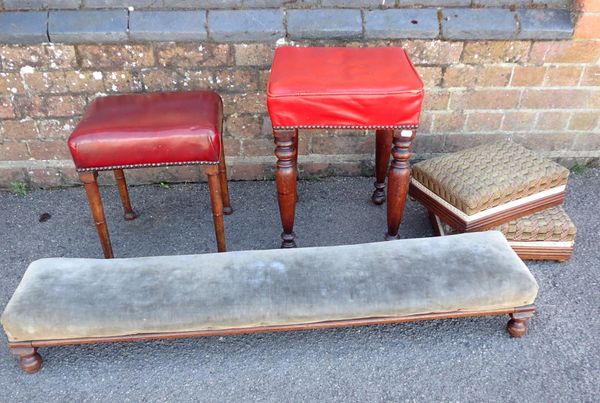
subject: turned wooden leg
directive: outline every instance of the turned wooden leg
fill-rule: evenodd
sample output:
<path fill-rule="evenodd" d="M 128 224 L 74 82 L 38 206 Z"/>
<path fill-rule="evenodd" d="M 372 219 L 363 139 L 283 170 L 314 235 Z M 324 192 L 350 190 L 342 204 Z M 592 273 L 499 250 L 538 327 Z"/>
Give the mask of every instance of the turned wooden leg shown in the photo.
<path fill-rule="evenodd" d="M 95 224 L 98 233 L 105 258 L 114 258 L 107 225 L 98 185 L 96 180 L 97 176 L 97 172 L 80 172 L 79 176 L 84 185 L 90 207 Z"/>
<path fill-rule="evenodd" d="M 377 205 L 383 204 L 385 200 L 385 180 L 388 168 L 389 161 L 391 153 L 393 130 L 376 130 L 376 180 L 374 184 L 375 189 L 372 196 L 372 201 Z"/>
<path fill-rule="evenodd" d="M 222 141 L 221 143 L 221 147 L 219 167 L 219 173 L 220 187 L 222 195 L 223 201 L 223 213 L 226 215 L 230 215 L 233 211 L 231 205 L 229 191 L 228 186 L 227 173 L 225 159 L 224 146 Z"/>
<path fill-rule="evenodd" d="M 219 176 L 219 169 L 218 165 L 206 165 L 204 169 L 208 180 L 214 225 L 214 228 L 217 240 L 218 252 L 226 252 L 226 244 L 224 228 L 223 201 Z"/>
<path fill-rule="evenodd" d="M 297 169 L 295 159 L 296 154 L 294 144 L 298 141 L 294 138 L 298 136 L 297 130 L 274 130 L 275 144 L 276 144 L 275 153 L 277 160 L 275 173 L 278 197 L 278 201 L 283 231 L 281 235 L 283 241 L 280 247 L 285 248 L 296 247 L 295 236 L 293 229 L 297 196 Z"/>
<path fill-rule="evenodd" d="M 410 150 L 411 143 L 416 134 L 416 130 L 394 130 L 393 137 L 392 160 L 390 166 L 388 177 L 387 220 L 388 230 L 385 239 L 390 240 L 398 238 L 398 231 L 405 205 L 410 178 L 410 165 L 409 160 L 412 154 Z"/>
<path fill-rule="evenodd" d="M 510 314 L 511 319 L 509 321 L 507 325 L 507 329 L 509 333 L 512 337 L 521 337 L 525 335 L 528 329 L 528 322 L 533 315 L 534 311 L 532 309 L 531 311 L 517 312 Z"/>
<path fill-rule="evenodd" d="M 294 165 L 296 168 L 296 174 L 298 178 L 298 153 L 299 153 L 298 149 L 298 145 L 299 139 L 298 130 L 296 130 L 294 135 L 293 140 L 294 158 L 293 156 Z M 296 199 L 296 203 L 297 203 L 299 199 L 297 187 L 296 185 L 295 197 Z"/>
<path fill-rule="evenodd" d="M 128 191 L 125 177 L 123 169 L 115 169 L 114 174 L 115 178 L 119 192 L 120 197 L 124 211 L 124 219 L 130 221 L 128 220 L 133 220 L 138 217 L 138 216 L 132 208 Z"/>
<path fill-rule="evenodd" d="M 41 356 L 37 352 L 37 348 L 33 347 L 10 347 L 10 352 L 18 357 L 20 362 L 20 366 L 22 370 L 28 373 L 35 373 L 41 369 L 43 360 Z"/>

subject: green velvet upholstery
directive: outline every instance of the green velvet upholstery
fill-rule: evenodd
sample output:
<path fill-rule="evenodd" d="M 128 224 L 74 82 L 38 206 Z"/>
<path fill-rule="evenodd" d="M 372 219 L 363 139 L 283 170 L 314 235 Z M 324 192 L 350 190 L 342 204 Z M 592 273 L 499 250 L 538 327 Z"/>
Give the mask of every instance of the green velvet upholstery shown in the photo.
<path fill-rule="evenodd" d="M 531 273 L 509 246 L 500 232 L 491 231 L 438 238 L 426 238 L 344 246 L 232 252 L 215 254 L 101 260 L 64 258 L 42 259 L 31 263 L 2 316 L 2 323 L 10 341 L 25 341 L 109 336 L 292 324 L 359 318 L 405 316 L 424 313 L 500 309 L 532 304 L 539 288 Z"/>

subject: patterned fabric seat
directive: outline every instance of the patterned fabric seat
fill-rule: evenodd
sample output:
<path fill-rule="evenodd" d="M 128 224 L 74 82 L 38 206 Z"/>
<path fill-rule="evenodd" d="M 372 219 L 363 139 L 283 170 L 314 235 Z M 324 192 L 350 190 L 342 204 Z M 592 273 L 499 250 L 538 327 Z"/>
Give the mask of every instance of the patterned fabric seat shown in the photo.
<path fill-rule="evenodd" d="M 465 231 L 488 229 L 506 222 L 562 203 L 569 172 L 566 168 L 531 151 L 513 141 L 504 141 L 484 145 L 418 163 L 413 165 L 410 194 L 443 219 L 456 230 Z"/>

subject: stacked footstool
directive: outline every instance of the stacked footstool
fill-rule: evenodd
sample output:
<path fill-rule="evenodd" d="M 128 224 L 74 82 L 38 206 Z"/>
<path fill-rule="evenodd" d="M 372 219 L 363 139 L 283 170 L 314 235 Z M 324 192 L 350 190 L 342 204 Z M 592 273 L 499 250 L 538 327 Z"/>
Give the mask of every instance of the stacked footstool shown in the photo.
<path fill-rule="evenodd" d="M 562 207 L 569 173 L 568 169 L 535 153 L 512 141 L 503 141 L 480 146 L 418 163 L 413 166 L 409 195 L 427 207 L 436 235 L 493 230 L 501 231 L 519 256 L 524 259 L 565 261 L 569 259 L 573 250 L 576 228 Z"/>

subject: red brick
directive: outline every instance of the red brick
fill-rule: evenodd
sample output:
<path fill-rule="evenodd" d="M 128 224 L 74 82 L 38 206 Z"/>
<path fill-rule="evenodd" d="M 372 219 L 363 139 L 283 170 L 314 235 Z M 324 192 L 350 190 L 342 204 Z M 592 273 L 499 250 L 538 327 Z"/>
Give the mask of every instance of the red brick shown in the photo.
<path fill-rule="evenodd" d="M 45 54 L 45 62 L 44 67 L 50 70 L 71 69 L 77 68 L 78 63 L 75 48 L 73 45 L 67 45 L 49 44 L 44 46 Z"/>
<path fill-rule="evenodd" d="M 465 131 L 476 132 L 486 132 L 495 131 L 499 129 L 502 121 L 503 116 L 503 112 L 477 112 L 468 114 L 465 126 Z"/>
<path fill-rule="evenodd" d="M 68 149 L 66 142 L 62 141 L 32 141 L 28 143 L 31 155 L 34 159 L 43 160 L 58 160 L 71 159 L 71 155 Z"/>
<path fill-rule="evenodd" d="M 4 72 L 0 72 L 0 94 L 4 95 L 11 94 L 22 94 L 25 92 L 25 88 L 23 84 L 22 79 L 19 73 Z"/>
<path fill-rule="evenodd" d="M 520 94 L 520 90 L 498 89 L 484 89 L 462 92 L 452 92 L 451 96 L 450 105 L 450 109 L 508 109 L 515 108 L 518 104 Z"/>
<path fill-rule="evenodd" d="M 600 66 L 586 66 L 581 81 L 580 85 L 583 86 L 596 86 L 596 87 L 600 86 Z"/>
<path fill-rule="evenodd" d="M 30 119 L 25 119 L 23 120 L 6 120 L 0 121 L 0 133 L 3 139 L 15 140 L 16 141 L 22 140 L 33 139 L 37 138 L 38 134 L 38 130 L 36 126 L 34 121 Z"/>
<path fill-rule="evenodd" d="M 69 118 L 64 119 L 49 119 L 39 120 L 37 123 L 39 130 L 39 137 L 44 140 L 48 139 L 61 140 L 66 141 L 74 129 L 77 123 L 77 119 Z"/>
<path fill-rule="evenodd" d="M 590 92 L 586 90 L 546 90 L 528 89 L 524 91 L 521 103 L 521 107 L 525 108 L 538 109 L 569 108 L 586 108 L 590 96 Z"/>
<path fill-rule="evenodd" d="M 575 0 L 573 2 L 576 10 L 582 12 L 587 12 L 600 13 L 600 0 Z"/>
<path fill-rule="evenodd" d="M 0 45 L 0 57 L 2 69 L 6 71 L 19 71 L 23 66 L 40 67 L 43 67 L 47 60 L 46 55 L 46 51 L 43 45 L 31 45 L 27 46 L 15 45 Z"/>
<path fill-rule="evenodd" d="M 334 154 L 367 154 L 373 152 L 374 144 L 373 138 L 371 136 L 349 137 L 336 137 L 324 136 L 322 137 L 313 137 L 311 140 L 311 147 L 312 153 L 317 154 L 333 155 Z"/>
<path fill-rule="evenodd" d="M 139 72 L 135 71 L 114 71 L 104 73 L 104 89 L 108 92 L 122 93 L 137 92 L 141 92 L 143 88 L 142 80 Z"/>
<path fill-rule="evenodd" d="M 258 75 L 255 70 L 247 69 L 230 68 L 226 69 L 220 69 L 214 73 L 214 82 L 213 87 L 220 91 L 238 92 L 257 91 L 258 89 Z"/>
<path fill-rule="evenodd" d="M 255 115 L 243 114 L 233 114 L 228 116 L 227 117 L 225 123 L 225 130 L 228 135 L 235 137 L 261 137 L 261 118 Z"/>
<path fill-rule="evenodd" d="M 417 155 L 428 153 L 439 153 L 443 152 L 444 140 L 444 135 L 424 135 L 419 133 L 413 142 L 412 151 Z"/>
<path fill-rule="evenodd" d="M 425 92 L 424 101 L 422 109 L 425 110 L 442 110 L 447 109 L 450 96 L 450 93 L 446 91 L 436 91 L 430 90 Z"/>
<path fill-rule="evenodd" d="M 198 68 L 206 66 L 224 66 L 233 64 L 233 59 L 230 45 L 226 44 L 182 44 L 164 43 L 156 45 L 157 56 L 159 65 L 163 66 L 179 68 Z"/>
<path fill-rule="evenodd" d="M 110 69 L 139 68 L 154 66 L 154 55 L 151 45 L 78 45 L 77 50 L 80 56 L 82 67 L 95 70 Z"/>
<path fill-rule="evenodd" d="M 512 136 L 513 139 L 520 144 L 536 152 L 549 151 L 555 151 L 571 149 L 574 137 L 572 134 L 564 132 L 560 133 L 519 133 Z"/>
<path fill-rule="evenodd" d="M 511 82 L 511 86 L 537 86 L 541 85 L 544 79 L 545 75 L 546 68 L 538 66 L 516 66 L 515 65 Z"/>
<path fill-rule="evenodd" d="M 417 66 L 416 68 L 423 82 L 425 87 L 432 87 L 439 86 L 441 82 L 442 72 L 441 67 L 437 67 Z"/>
<path fill-rule="evenodd" d="M 69 90 L 65 76 L 65 72 L 60 71 L 44 72 L 38 71 L 27 74 L 23 74 L 23 80 L 29 92 L 35 94 L 45 94 L 52 93 L 56 94 L 61 93 L 67 93 Z"/>
<path fill-rule="evenodd" d="M 482 66 L 479 70 L 477 77 L 477 85 L 481 87 L 503 87 L 507 85 L 511 77 L 513 67 L 497 66 Z"/>
<path fill-rule="evenodd" d="M 243 153 L 244 156 L 273 156 L 275 146 L 272 139 L 245 139 L 242 141 Z"/>
<path fill-rule="evenodd" d="M 462 62 L 468 64 L 504 63 L 515 63 L 525 61 L 529 52 L 530 46 L 530 42 L 524 41 L 479 41 L 475 42 L 469 42 L 465 43 L 464 50 L 462 56 Z"/>
<path fill-rule="evenodd" d="M 445 136 L 444 151 L 447 152 L 455 152 L 480 145 L 493 142 L 507 139 L 509 135 L 505 133 L 489 133 L 487 134 L 462 134 Z"/>
<path fill-rule="evenodd" d="M 11 184 L 15 182 L 28 182 L 28 177 L 25 169 L 17 168 L 0 168 L 0 189 L 4 189 L 11 190 Z"/>
<path fill-rule="evenodd" d="M 15 96 L 13 100 L 14 108 L 16 115 L 23 118 L 30 117 L 34 118 L 39 117 L 46 117 L 47 113 L 47 109 L 44 100 L 41 96 L 34 95 L 28 96 L 22 95 L 24 96 Z"/>
<path fill-rule="evenodd" d="M 575 38 L 596 39 L 600 39 L 600 15 L 594 14 L 584 14 L 579 17 L 576 24 L 573 36 Z"/>
<path fill-rule="evenodd" d="M 600 114 L 600 111 L 595 111 L 593 112 L 574 112 L 571 117 L 568 128 L 572 130 L 592 130 L 597 127 Z"/>
<path fill-rule="evenodd" d="M 14 109 L 11 101 L 9 97 L 7 96 L 0 96 L 0 119 L 10 119 L 15 117 Z"/>
<path fill-rule="evenodd" d="M 29 159 L 30 156 L 27 148 L 26 144 L 22 143 L 8 143 L 0 144 L 0 161 L 25 160 Z"/>
<path fill-rule="evenodd" d="M 454 66 L 449 66 L 445 69 L 443 81 L 443 87 L 474 87 L 477 79 L 478 67 L 467 65 L 458 65 Z"/>
<path fill-rule="evenodd" d="M 574 86 L 578 85 L 582 74 L 582 67 L 578 66 L 551 66 L 547 68 L 544 86 Z"/>
<path fill-rule="evenodd" d="M 587 132 L 582 133 L 577 133 L 574 137 L 573 145 L 570 148 L 576 151 L 583 151 L 596 150 L 600 149 L 600 135 L 597 133 Z"/>
<path fill-rule="evenodd" d="M 266 93 L 245 93 L 243 94 L 222 94 L 224 105 L 224 113 L 227 115 L 242 111 L 247 113 L 260 114 L 267 114 L 266 99 Z"/>
<path fill-rule="evenodd" d="M 453 112 L 441 113 L 435 113 L 433 117 L 431 133 L 435 133 L 462 132 L 465 123 L 466 115 L 461 111 L 451 111 Z"/>
<path fill-rule="evenodd" d="M 431 133 L 431 128 L 432 124 L 433 116 L 428 110 L 425 110 L 421 113 L 419 125 L 417 132 L 419 134 L 427 134 Z"/>
<path fill-rule="evenodd" d="M 75 93 L 94 93 L 103 91 L 105 88 L 104 81 L 106 73 L 98 71 L 94 72 L 84 71 L 69 71 L 64 74 L 68 90 Z"/>
<path fill-rule="evenodd" d="M 226 160 L 228 156 L 237 156 L 241 155 L 241 141 L 237 139 L 232 138 L 228 136 L 223 137 L 223 142 Z"/>
<path fill-rule="evenodd" d="M 531 130 L 534 126 L 536 118 L 536 112 L 516 111 L 511 111 L 509 112 L 505 112 L 503 121 L 501 126 L 501 130 L 509 132 L 523 131 L 527 131 Z"/>
<path fill-rule="evenodd" d="M 414 64 L 431 65 L 446 65 L 458 63 L 463 47 L 463 43 L 459 42 L 439 41 L 435 40 L 431 41 L 419 40 L 412 40 L 410 41 L 402 41 L 401 46 L 406 50 Z"/>
<path fill-rule="evenodd" d="M 541 42 L 535 42 L 532 46 L 530 57 L 530 62 L 539 64 L 544 63 L 583 63 L 596 62 L 600 56 L 600 42 L 592 41 L 545 41 Z"/>
<path fill-rule="evenodd" d="M 259 71 L 259 90 L 262 91 L 267 92 L 268 82 L 269 77 L 270 75 L 270 71 L 268 70 L 263 70 Z"/>
<path fill-rule="evenodd" d="M 28 170 L 29 179 L 32 186 L 40 188 L 46 188 L 57 187 L 63 185 L 62 176 L 60 170 L 55 168 L 45 168 L 41 169 L 32 169 Z"/>
<path fill-rule="evenodd" d="M 85 97 L 73 95 L 55 95 L 45 97 L 44 101 L 45 103 L 48 117 L 71 117 L 77 115 L 82 115 L 87 105 L 87 101 Z"/>
<path fill-rule="evenodd" d="M 570 113 L 562 111 L 543 111 L 538 113 L 537 121 L 535 127 L 535 128 L 539 130 L 561 130 L 565 129 L 569 120 Z"/>
<path fill-rule="evenodd" d="M 270 180 L 274 179 L 274 164 L 271 162 L 237 162 L 229 167 L 228 175 L 231 180 Z"/>
<path fill-rule="evenodd" d="M 275 48 L 273 44 L 234 44 L 235 58 L 235 64 L 239 66 L 270 66 L 272 61 Z"/>

